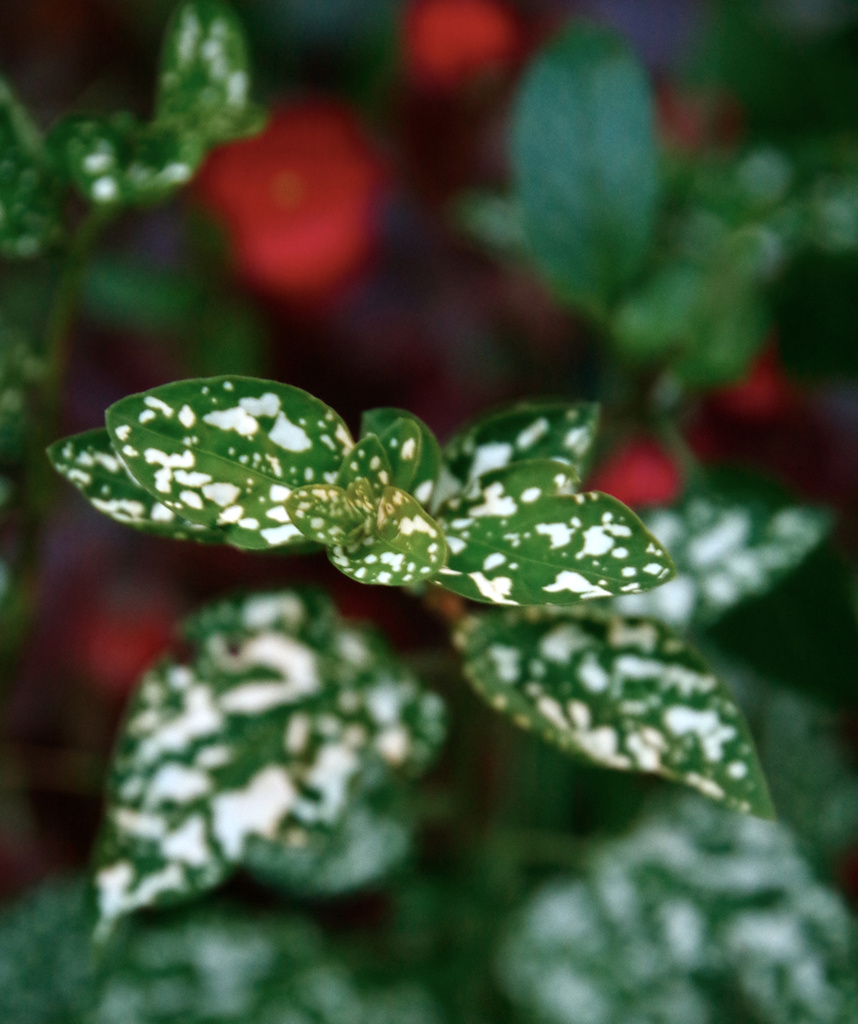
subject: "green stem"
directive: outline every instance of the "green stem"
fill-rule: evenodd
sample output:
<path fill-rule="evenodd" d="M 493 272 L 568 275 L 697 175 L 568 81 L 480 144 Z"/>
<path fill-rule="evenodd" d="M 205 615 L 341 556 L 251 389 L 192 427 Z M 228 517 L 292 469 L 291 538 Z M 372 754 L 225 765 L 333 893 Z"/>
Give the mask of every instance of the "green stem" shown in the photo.
<path fill-rule="evenodd" d="M 81 286 L 92 249 L 107 220 L 104 211 L 93 210 L 81 223 L 70 244 L 47 321 L 43 351 L 44 371 L 28 417 L 28 434 L 20 513 L 21 526 L 16 565 L 13 571 L 5 607 L 0 608 L 0 709 L 4 706 L 11 690 L 36 613 L 39 566 L 43 532 L 53 497 L 54 475 L 44 450 L 56 437 L 61 409 L 62 395 L 70 358 L 72 327 L 78 308 Z"/>

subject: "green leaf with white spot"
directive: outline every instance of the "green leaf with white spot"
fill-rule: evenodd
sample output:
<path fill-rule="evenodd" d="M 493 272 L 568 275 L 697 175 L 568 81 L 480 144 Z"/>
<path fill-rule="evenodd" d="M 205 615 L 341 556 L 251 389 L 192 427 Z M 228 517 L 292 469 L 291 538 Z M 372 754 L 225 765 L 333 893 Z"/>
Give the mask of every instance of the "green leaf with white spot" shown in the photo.
<path fill-rule="evenodd" d="M 305 846 L 312 834 L 336 829 L 350 806 L 351 794 L 392 781 L 395 775 L 416 775 L 430 763 L 444 736 L 443 707 L 371 630 L 342 623 L 322 594 L 286 591 L 227 601 L 205 610 L 186 628 L 196 650 L 189 662 L 165 661 L 145 676 L 130 708 L 110 774 L 106 820 L 96 850 L 95 883 L 102 939 L 110 933 L 118 919 L 141 907 L 186 901 L 217 884 L 243 863 L 252 836 L 291 846 Z"/>
<path fill-rule="evenodd" d="M 727 688 L 716 678 L 701 657 L 662 623 L 643 619 L 625 619 L 589 610 L 532 609 L 487 612 L 467 619 L 457 628 L 456 641 L 464 653 L 466 675 L 479 694 L 519 725 L 531 730 L 567 753 L 603 767 L 655 774 L 691 787 L 731 809 L 770 819 L 773 809 L 747 724 Z"/>
<path fill-rule="evenodd" d="M 361 423 L 361 437 L 372 432 L 378 436 L 385 448 L 393 471 L 393 485 L 412 493 L 422 505 L 428 507 L 440 472 L 441 462 L 441 450 L 435 435 L 423 421 L 408 411 L 387 407 L 370 410 L 364 413 Z"/>
<path fill-rule="evenodd" d="M 47 453 L 55 469 L 81 493 L 92 506 L 115 521 L 153 535 L 183 540 L 190 539 L 208 543 L 223 543 L 223 536 L 219 530 L 210 529 L 182 518 L 157 500 L 134 480 L 115 451 L 106 430 L 102 428 L 85 432 L 57 442 L 48 448 Z"/>
<path fill-rule="evenodd" d="M 307 916 L 241 906 L 238 902 L 225 900 L 160 917 L 135 921 L 124 933 L 121 942 L 94 959 L 87 937 L 88 912 L 83 881 L 74 878 L 49 881 L 3 907 L 0 917 L 0 1019 L 11 1024 L 184 1024 L 422 1024 L 445 1024 L 448 1020 L 423 983 L 411 978 L 407 956 L 397 957 L 383 977 L 355 966 L 346 944 L 322 930 Z"/>
<path fill-rule="evenodd" d="M 583 870 L 541 884 L 505 929 L 497 965 L 497 978 L 521 1017 L 542 1024 L 582 1024 L 584 1019 L 601 1024 L 746 1024 L 848 1024 L 858 1018 L 858 934 L 843 896 L 817 879 L 789 828 L 730 814 L 701 801 L 683 800 L 648 814 L 628 836 L 592 847 Z M 595 1009 L 588 1018 L 581 1014 L 582 1005 Z"/>
<path fill-rule="evenodd" d="M 436 581 L 448 589 L 477 601 L 509 605 L 572 604 L 584 599 L 640 592 L 659 585 L 675 574 L 670 557 L 630 509 L 614 498 L 598 492 L 569 494 L 574 478 L 567 465 L 549 460 L 532 460 L 482 474 L 461 497 L 450 498 L 439 517 L 451 555 Z"/>
<path fill-rule="evenodd" d="M 383 492 L 374 518 L 367 521 L 364 532 L 353 539 L 329 550 L 330 561 L 347 576 L 363 583 L 396 586 L 425 582 L 432 579 L 441 571 L 447 557 L 447 547 L 443 531 L 411 494 L 394 487 L 388 487 Z"/>
<path fill-rule="evenodd" d="M 305 542 L 302 534 L 290 520 L 285 503 L 293 488 L 309 483 L 332 483 L 353 443 L 345 424 L 332 409 L 305 391 L 277 382 L 230 376 L 178 381 L 123 399 L 106 410 L 106 421 L 113 445 L 134 478 L 159 501 L 179 515 L 210 529 L 220 529 L 226 542 L 242 548 L 266 550 Z"/>
<path fill-rule="evenodd" d="M 367 502 L 371 503 L 365 510 L 369 511 L 374 507 L 385 488 L 392 483 L 392 470 L 384 446 L 375 434 L 369 434 L 361 439 L 351 450 L 343 462 L 336 480 L 337 485 L 345 490 L 360 482 L 368 484 L 368 488 L 360 488 Z"/>
<path fill-rule="evenodd" d="M 371 793 L 366 797 L 358 798 L 350 804 L 341 821 L 330 833 L 311 835 L 303 847 L 290 847 L 253 836 L 249 842 L 243 868 L 258 881 L 290 894 L 312 897 L 327 897 L 354 892 L 379 883 L 402 866 L 411 849 L 412 830 L 402 809 L 378 806 Z"/>
<path fill-rule="evenodd" d="M 108 117 L 74 114 L 61 120 L 51 132 L 47 141 L 55 165 L 64 179 L 70 182 L 87 201 L 97 206 L 116 207 L 157 202 L 166 198 L 191 179 L 205 155 L 205 150 L 197 136 L 157 125 L 143 125 L 130 114 L 122 113 Z"/>
<path fill-rule="evenodd" d="M 654 615 L 677 627 L 715 622 L 724 612 L 751 596 L 765 593 L 801 564 L 831 531 L 831 515 L 824 509 L 795 505 L 778 489 L 741 473 L 711 473 L 674 507 L 649 511 L 643 516 L 648 529 L 671 551 L 677 570 L 676 578 L 662 589 L 651 594 L 621 598 L 618 608 L 630 614 Z"/>
<path fill-rule="evenodd" d="M 442 475 L 431 507 L 436 511 L 445 500 L 488 472 L 530 459 L 550 459 L 566 463 L 573 468 L 578 477 L 583 475 L 598 427 L 599 405 L 592 403 L 527 402 L 481 417 L 458 432 L 444 447 Z"/>
<path fill-rule="evenodd" d="M 243 27 L 230 6 L 220 0 L 190 0 L 178 8 L 167 28 L 161 53 L 155 121 L 155 126 L 200 139 L 206 147 L 222 143 L 259 131 L 264 123 L 264 113 L 250 99 L 249 55 Z"/>
<path fill-rule="evenodd" d="M 59 241 L 63 234 L 62 211 L 62 192 L 47 159 L 40 133 L 6 81 L 0 78 L 0 255 L 23 259 L 35 257 Z"/>
<path fill-rule="evenodd" d="M 294 489 L 286 500 L 285 505 L 291 521 L 307 539 L 328 546 L 339 543 L 362 527 L 366 519 L 367 511 L 352 502 L 344 488 L 333 485 L 311 485 Z"/>
<path fill-rule="evenodd" d="M 535 262 L 562 297 L 601 314 L 641 268 L 652 246 L 659 198 L 658 163 L 651 92 L 644 69 L 621 38 L 608 30 L 579 22 L 548 44 L 525 74 L 513 114 L 511 153 L 515 180 L 515 197 L 521 211 L 525 235 Z"/>

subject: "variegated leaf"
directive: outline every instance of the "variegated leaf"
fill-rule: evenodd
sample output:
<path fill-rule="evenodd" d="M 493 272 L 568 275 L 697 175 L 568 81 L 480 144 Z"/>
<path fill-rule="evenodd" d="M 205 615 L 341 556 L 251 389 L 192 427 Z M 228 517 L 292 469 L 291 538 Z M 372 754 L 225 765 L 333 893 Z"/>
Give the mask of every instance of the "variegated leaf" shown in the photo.
<path fill-rule="evenodd" d="M 158 127 L 171 129 L 182 135 L 199 137 L 208 147 L 259 131 L 264 124 L 264 112 L 250 100 L 249 56 L 242 24 L 229 5 L 221 0 L 187 0 L 176 11 L 167 29 L 161 53 L 155 123 Z"/>
<path fill-rule="evenodd" d="M 709 483 L 690 492 L 676 508 L 652 510 L 643 516 L 648 529 L 671 551 L 677 569 L 676 579 L 652 594 L 622 598 L 618 606 L 623 612 L 656 616 L 675 626 L 684 628 L 693 622 L 709 623 L 746 598 L 766 592 L 797 567 L 831 530 L 831 515 L 822 509 L 796 505 L 762 488 L 762 484 L 719 473 Z"/>
<path fill-rule="evenodd" d="M 486 473 L 524 460 L 549 459 L 567 463 L 581 477 L 598 428 L 599 406 L 592 403 L 571 404 L 552 402 L 531 402 L 520 404 L 483 417 L 458 432 L 444 448 L 442 474 L 431 506 L 437 510 L 446 499 Z"/>
<path fill-rule="evenodd" d="M 345 489 L 359 482 L 366 482 L 369 486 L 367 511 L 374 509 L 384 489 L 392 484 L 392 470 L 385 449 L 376 435 L 371 434 L 363 437 L 351 450 L 343 462 L 336 480 L 338 486 Z"/>
<path fill-rule="evenodd" d="M 205 154 L 205 149 L 197 136 L 154 125 L 143 125 L 130 115 L 124 113 L 111 117 L 73 115 L 60 121 L 51 132 L 47 141 L 55 165 L 64 178 L 71 182 L 88 202 L 101 206 L 120 206 L 155 202 L 164 199 L 192 178 Z"/>
<path fill-rule="evenodd" d="M 498 978 L 524 1020 L 550 1024 L 581 1024 L 585 1020 L 602 1024 L 731 1024 L 740 1020 L 764 1024 L 846 1024 L 858 1019 L 858 935 L 843 896 L 817 879 L 791 832 L 785 827 L 729 814 L 703 802 L 686 800 L 648 815 L 627 837 L 594 847 L 583 872 L 553 879 L 539 888 L 508 928 L 498 961 Z M 581 1007 L 595 1008 L 583 1017 Z"/>
<path fill-rule="evenodd" d="M 530 729 L 568 753 L 604 767 L 656 774 L 689 786 L 732 809 L 768 818 L 774 813 L 746 720 L 727 690 L 695 651 L 662 624 L 645 619 L 625 619 L 586 610 L 533 609 L 488 612 L 468 619 L 457 629 L 456 640 L 464 653 L 466 674 L 479 694 L 522 727 Z"/>
<path fill-rule="evenodd" d="M 62 193 L 45 155 L 41 135 L 27 112 L 6 81 L 0 77 L 0 254 L 7 257 L 25 259 L 32 258 L 58 241 L 63 234 L 62 215 Z"/>
<path fill-rule="evenodd" d="M 301 532 L 308 539 L 327 546 L 338 543 L 362 527 L 368 514 L 366 510 L 354 504 L 345 490 L 340 486 L 324 484 L 294 488 L 285 503 L 290 520 Z"/>
<path fill-rule="evenodd" d="M 350 795 L 392 772 L 417 773 L 428 764 L 444 736 L 443 707 L 392 654 L 374 632 L 340 622 L 328 602 L 318 593 L 283 592 L 257 595 L 214 606 L 190 623 L 187 635 L 196 642 L 196 655 L 189 663 L 164 662 L 145 676 L 128 715 L 111 772 L 106 821 L 97 847 L 95 880 L 102 938 L 110 933 L 115 921 L 139 907 L 187 900 L 218 883 L 241 863 L 252 836 L 301 847 L 314 831 L 335 828 L 350 806 Z"/>
<path fill-rule="evenodd" d="M 381 497 L 374 522 L 368 522 L 364 533 L 349 541 L 330 548 L 329 555 L 332 563 L 346 575 L 363 583 L 398 586 L 428 581 L 440 572 L 447 557 L 447 547 L 443 532 L 416 499 L 405 491 L 394 487 L 387 487 Z"/>
<path fill-rule="evenodd" d="M 233 900 L 134 923 L 105 958 L 93 957 L 88 935 L 89 917 L 84 883 L 74 877 L 46 882 L 3 908 L 0 914 L 0 1019 L 11 1024 L 249 1024 L 445 1024 L 447 1019 L 425 986 L 408 976 L 407 957 L 394 964 L 390 980 L 368 979 L 365 972 L 355 968 L 336 937 L 324 933 L 308 916 L 243 906 Z"/>
<path fill-rule="evenodd" d="M 429 506 L 440 471 L 441 461 L 441 449 L 434 434 L 424 422 L 410 412 L 394 408 L 377 408 L 364 413 L 361 424 L 361 434 L 375 433 L 384 445 L 393 470 L 393 485 L 410 492 L 425 507 Z"/>
<path fill-rule="evenodd" d="M 330 833 L 314 833 L 303 847 L 287 846 L 256 837 L 249 841 L 244 860 L 244 869 L 260 882 L 286 892 L 306 896 L 332 896 L 356 891 L 379 882 L 401 866 L 411 850 L 411 829 L 404 814 L 375 806 L 371 795 L 350 804 L 341 821 Z"/>
<path fill-rule="evenodd" d="M 353 443 L 342 419 L 327 405 L 302 390 L 276 382 L 240 377 L 218 377 L 175 382 L 121 400 L 106 411 L 107 426 L 115 449 L 135 479 L 163 504 L 183 517 L 211 529 L 221 528 L 226 542 L 242 548 L 268 549 L 305 541 L 301 533 L 291 521 L 284 503 L 294 487 L 310 483 L 332 483 Z"/>
<path fill-rule="evenodd" d="M 89 431 L 59 441 L 48 448 L 47 453 L 56 470 L 67 480 L 99 511 L 118 522 L 154 535 L 178 539 L 191 539 L 211 543 L 221 543 L 225 539 L 219 530 L 206 528 L 179 516 L 156 499 L 135 481 L 117 455 L 106 430 L 102 428 Z"/>
<path fill-rule="evenodd" d="M 507 605 L 570 604 L 584 599 L 645 591 L 673 576 L 672 559 L 631 511 L 613 497 L 596 492 L 569 494 L 575 476 L 568 466 L 549 460 L 533 460 L 487 472 L 474 481 L 462 496 L 449 499 L 439 518 L 451 554 L 437 581 L 446 588 L 474 600 Z"/>

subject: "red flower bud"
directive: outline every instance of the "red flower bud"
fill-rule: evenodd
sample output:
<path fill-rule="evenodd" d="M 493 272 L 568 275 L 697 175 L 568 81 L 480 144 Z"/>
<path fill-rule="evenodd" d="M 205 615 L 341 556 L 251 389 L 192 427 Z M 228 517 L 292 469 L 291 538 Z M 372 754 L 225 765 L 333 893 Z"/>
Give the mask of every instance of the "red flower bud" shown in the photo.
<path fill-rule="evenodd" d="M 514 65 L 524 50 L 523 29 L 516 15 L 499 0 L 413 0 L 405 14 L 403 43 L 407 69 L 412 79 L 426 88 L 452 92 L 487 73 L 502 71 Z"/>
<path fill-rule="evenodd" d="M 588 489 L 597 490 L 610 494 L 633 508 L 671 504 L 680 496 L 683 485 L 682 476 L 676 461 L 653 439 L 638 437 L 630 441 L 618 450 L 596 470 L 591 479 L 587 481 Z"/>
<path fill-rule="evenodd" d="M 377 201 L 386 175 L 384 165 L 349 109 L 331 101 L 305 101 L 275 112 L 263 134 L 215 150 L 204 167 L 198 182 L 198 197 L 227 227 L 239 272 L 252 284 L 276 296 L 292 299 L 318 298 L 342 285 L 356 274 L 370 257 L 375 242 Z"/>

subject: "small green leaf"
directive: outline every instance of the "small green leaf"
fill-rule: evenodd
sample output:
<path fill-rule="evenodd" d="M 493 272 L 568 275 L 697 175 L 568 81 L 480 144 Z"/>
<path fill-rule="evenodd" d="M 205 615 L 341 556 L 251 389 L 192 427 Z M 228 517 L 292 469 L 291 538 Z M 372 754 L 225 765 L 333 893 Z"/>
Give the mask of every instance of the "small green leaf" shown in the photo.
<path fill-rule="evenodd" d="M 341 418 L 324 403 L 300 389 L 271 381 L 229 376 L 175 382 L 122 400 L 106 411 L 107 426 L 114 447 L 135 479 L 163 504 L 181 516 L 210 529 L 221 529 L 225 541 L 241 548 L 266 549 L 305 542 L 303 536 L 290 519 L 285 503 L 293 488 L 310 483 L 332 483 L 353 443 Z"/>
<path fill-rule="evenodd" d="M 384 447 L 379 439 L 373 433 L 363 437 L 351 450 L 343 462 L 338 474 L 336 482 L 340 488 L 346 489 L 360 481 L 369 484 L 368 489 L 364 488 L 366 499 L 370 503 L 367 508 L 368 513 L 374 508 L 384 489 L 390 485 L 392 480 L 392 470 Z"/>
<path fill-rule="evenodd" d="M 209 529 L 196 523 L 183 519 L 156 499 L 135 481 L 117 455 L 106 430 L 102 428 L 89 431 L 59 441 L 48 448 L 47 453 L 56 470 L 67 480 L 99 511 L 120 523 L 134 527 L 142 532 L 175 539 L 190 539 L 210 543 L 223 543 L 223 535 L 219 530 Z"/>
<path fill-rule="evenodd" d="M 180 135 L 197 136 L 207 147 L 257 132 L 264 124 L 264 114 L 250 99 L 249 57 L 242 24 L 229 5 L 221 0 L 189 0 L 177 9 L 166 31 L 161 57 L 155 124 L 162 128 L 168 128 Z"/>
<path fill-rule="evenodd" d="M 464 653 L 466 674 L 479 694 L 519 725 L 532 730 L 567 753 L 604 767 L 655 774 L 687 785 L 732 809 L 764 817 L 773 817 L 773 809 L 747 724 L 726 687 L 717 679 L 699 655 L 661 623 L 643 619 L 625 619 L 585 610 L 532 609 L 488 612 L 465 620 L 455 636 Z"/>
<path fill-rule="evenodd" d="M 441 529 L 411 494 L 394 487 L 388 487 L 384 491 L 379 502 L 375 522 L 369 522 L 364 533 L 349 541 L 330 549 L 329 556 L 333 564 L 347 576 L 363 583 L 397 586 L 429 581 L 441 570 L 447 557 L 447 546 Z"/>
<path fill-rule="evenodd" d="M 209 607 L 187 625 L 186 634 L 195 642 L 196 654 L 188 663 L 165 661 L 146 675 L 131 706 L 110 774 L 106 820 L 97 846 L 95 880 L 102 938 L 108 935 L 119 918 L 141 907 L 185 901 L 216 885 L 242 863 L 251 837 L 303 847 L 313 833 L 337 828 L 350 804 L 350 793 L 392 782 L 394 774 L 419 774 L 432 759 L 444 735 L 443 708 L 438 698 L 427 692 L 372 631 L 342 623 L 321 593 L 282 592 L 255 595 Z"/>
<path fill-rule="evenodd" d="M 822 509 L 793 505 L 779 490 L 768 487 L 762 482 L 739 474 L 717 473 L 690 492 L 675 508 L 654 510 L 643 516 L 648 529 L 671 551 L 678 572 L 675 580 L 655 593 L 621 598 L 618 606 L 623 612 L 655 616 L 679 628 L 693 623 L 711 624 L 730 608 L 749 597 L 766 592 L 803 562 L 806 556 L 820 544 L 831 528 L 831 515 Z"/>
<path fill-rule="evenodd" d="M 425 507 L 429 506 L 441 466 L 441 450 L 435 435 L 424 422 L 410 412 L 394 408 L 377 408 L 364 413 L 361 423 L 361 436 L 374 432 L 382 442 L 393 470 L 393 485 L 409 492 Z"/>
<path fill-rule="evenodd" d="M 461 231 L 498 258 L 521 264 L 525 261 L 527 254 L 527 244 L 521 210 L 515 201 L 509 197 L 482 191 L 469 191 L 458 197 L 451 212 L 452 218 Z"/>
<path fill-rule="evenodd" d="M 65 118 L 53 129 L 47 141 L 56 165 L 65 179 L 72 182 L 85 199 L 97 206 L 121 206 L 156 202 L 166 198 L 192 178 L 205 153 L 198 137 L 155 125 L 142 125 L 130 115 L 123 113 L 108 118 L 88 115 L 76 115 Z"/>
<path fill-rule="evenodd" d="M 644 71 L 622 39 L 606 30 L 579 23 L 548 45 L 526 73 L 515 108 L 512 131 L 512 156 L 517 193 L 529 245 L 537 265 L 563 298 L 601 312 L 641 267 L 652 246 L 659 188 L 651 93 Z"/>
<path fill-rule="evenodd" d="M 0 255 L 22 259 L 34 257 L 57 242 L 62 236 L 62 195 L 45 155 L 40 133 L 6 82 L 0 77 Z"/>
<path fill-rule="evenodd" d="M 598 428 L 599 406 L 592 403 L 571 404 L 551 402 L 527 402 L 479 418 L 458 432 L 446 445 L 443 452 L 444 466 L 432 507 L 436 509 L 447 499 L 487 472 L 530 459 L 550 459 L 569 464 L 577 477 L 582 475 Z"/>
<path fill-rule="evenodd" d="M 474 600 L 508 605 L 571 604 L 584 599 L 645 591 L 664 582 L 675 574 L 671 559 L 631 510 L 610 496 L 596 492 L 569 494 L 574 476 L 566 465 L 548 460 L 533 460 L 494 470 L 479 477 L 461 497 L 450 499 L 439 518 L 451 554 L 437 581 L 446 588 Z"/>
<path fill-rule="evenodd" d="M 285 503 L 290 520 L 307 539 L 328 546 L 338 543 L 363 525 L 366 519 L 366 511 L 352 503 L 344 488 L 333 485 L 311 485 L 297 488 L 292 491 Z"/>

